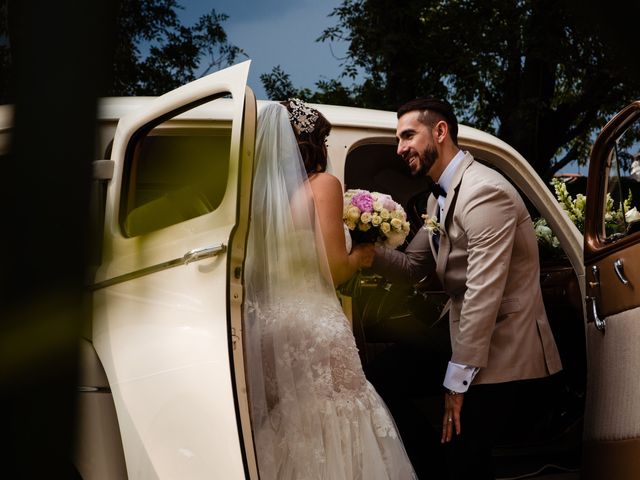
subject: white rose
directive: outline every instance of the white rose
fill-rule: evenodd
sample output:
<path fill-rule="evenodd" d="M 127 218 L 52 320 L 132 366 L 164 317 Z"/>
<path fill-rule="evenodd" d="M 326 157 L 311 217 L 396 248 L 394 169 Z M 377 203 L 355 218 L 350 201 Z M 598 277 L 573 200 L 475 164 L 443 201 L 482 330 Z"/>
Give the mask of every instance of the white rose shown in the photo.
<path fill-rule="evenodd" d="M 392 227 L 394 231 L 399 232 L 397 231 L 401 231 L 403 223 L 399 218 L 393 218 L 390 223 L 391 223 L 391 227 Z"/>
<path fill-rule="evenodd" d="M 548 241 L 550 240 L 552 236 L 552 232 L 550 228 L 548 226 L 544 225 L 536 225 L 535 229 L 537 236 L 542 238 Z"/>
<path fill-rule="evenodd" d="M 356 222 L 360 217 L 360 211 L 357 207 L 353 206 L 352 206 L 348 208 L 346 218 L 351 221 Z"/>
<path fill-rule="evenodd" d="M 627 223 L 632 223 L 632 222 L 640 220 L 640 213 L 635 206 L 633 208 L 625 213 L 625 219 Z"/>

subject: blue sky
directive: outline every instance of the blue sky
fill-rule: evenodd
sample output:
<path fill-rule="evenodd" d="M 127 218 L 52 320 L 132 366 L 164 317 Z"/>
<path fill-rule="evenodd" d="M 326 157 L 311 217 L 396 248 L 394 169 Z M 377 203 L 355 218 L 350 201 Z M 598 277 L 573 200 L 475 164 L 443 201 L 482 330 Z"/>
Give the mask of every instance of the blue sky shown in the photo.
<path fill-rule="evenodd" d="M 190 25 L 196 22 L 199 17 L 215 8 L 217 13 L 226 13 L 230 18 L 222 24 L 228 36 L 229 42 L 243 49 L 252 61 L 249 82 L 258 99 L 265 99 L 266 95 L 259 79 L 260 74 L 270 72 L 274 66 L 279 65 L 289 74 L 293 83 L 296 88 L 306 87 L 313 88 L 318 80 L 337 78 L 341 72 L 339 56 L 343 56 L 347 45 L 314 41 L 320 36 L 324 29 L 337 23 L 335 17 L 328 17 L 335 7 L 341 4 L 340 0 L 180 0 L 181 5 L 185 7 L 180 14 L 183 23 Z"/>

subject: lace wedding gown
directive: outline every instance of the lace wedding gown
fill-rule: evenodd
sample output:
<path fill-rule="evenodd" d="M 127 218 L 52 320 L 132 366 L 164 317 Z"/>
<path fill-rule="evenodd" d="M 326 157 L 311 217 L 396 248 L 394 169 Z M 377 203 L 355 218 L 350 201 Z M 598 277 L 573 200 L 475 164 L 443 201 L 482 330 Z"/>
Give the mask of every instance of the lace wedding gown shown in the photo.
<path fill-rule="evenodd" d="M 350 325 L 327 278 L 315 226 L 313 200 L 306 189 L 307 208 L 302 215 L 299 208 L 291 206 L 304 180 L 294 188 L 290 176 L 291 166 L 283 162 L 282 144 L 276 150 L 285 178 L 276 190 L 284 189 L 280 203 L 268 205 L 274 195 L 273 184 L 263 187 L 254 183 L 254 214 L 247 247 L 247 298 L 245 305 L 248 368 L 253 431 L 261 480 L 406 480 L 415 476 L 392 418 L 382 400 L 365 377 Z M 269 158 L 261 158 L 259 142 L 257 171 Z M 273 211 L 290 210 L 281 218 L 272 218 Z M 258 123 L 258 141 L 266 136 L 260 129 L 262 114 Z M 261 181 L 274 175 L 262 171 Z M 277 109 L 269 124 L 278 121 Z"/>

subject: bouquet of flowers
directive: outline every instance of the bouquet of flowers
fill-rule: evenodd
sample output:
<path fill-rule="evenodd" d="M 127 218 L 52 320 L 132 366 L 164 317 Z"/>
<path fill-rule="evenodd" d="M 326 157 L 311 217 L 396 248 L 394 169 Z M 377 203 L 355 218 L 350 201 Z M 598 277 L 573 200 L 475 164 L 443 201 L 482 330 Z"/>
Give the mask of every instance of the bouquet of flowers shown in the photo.
<path fill-rule="evenodd" d="M 404 242 L 410 229 L 406 214 L 402 206 L 393 200 L 389 195 L 360 189 L 348 189 L 344 195 L 343 221 L 349 230 L 354 241 L 360 243 L 373 242 L 388 248 L 396 248 Z"/>

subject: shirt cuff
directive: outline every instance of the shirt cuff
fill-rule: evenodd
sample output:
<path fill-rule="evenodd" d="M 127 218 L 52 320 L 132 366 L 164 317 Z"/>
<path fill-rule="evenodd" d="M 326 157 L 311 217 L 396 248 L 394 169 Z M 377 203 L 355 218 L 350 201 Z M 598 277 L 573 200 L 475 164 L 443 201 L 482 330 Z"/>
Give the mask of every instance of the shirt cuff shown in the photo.
<path fill-rule="evenodd" d="M 467 391 L 472 382 L 479 370 L 479 367 L 468 366 L 455 363 L 450 361 L 448 365 L 443 384 L 445 388 L 459 393 L 463 393 Z"/>

